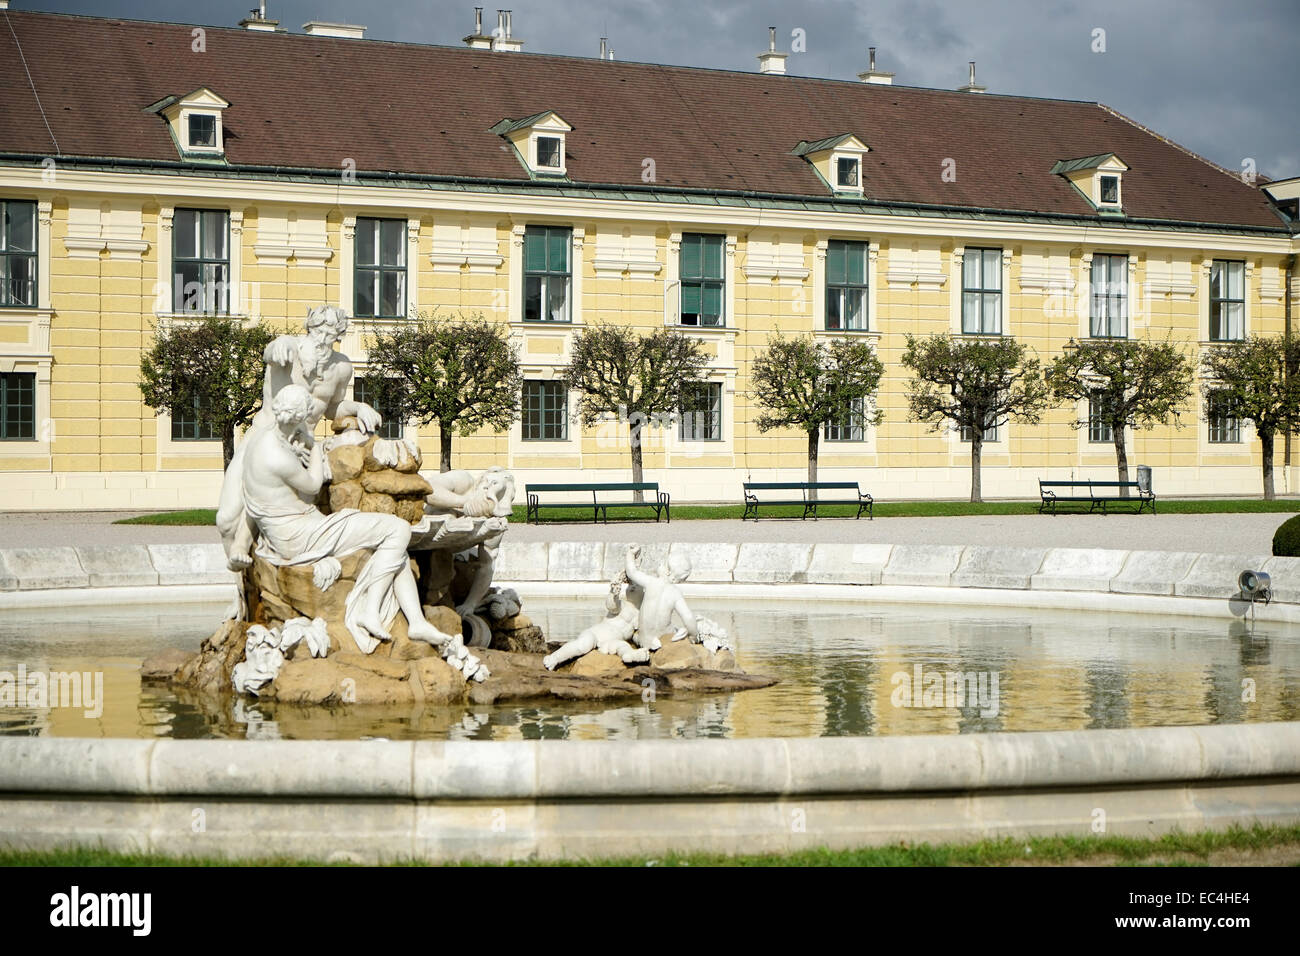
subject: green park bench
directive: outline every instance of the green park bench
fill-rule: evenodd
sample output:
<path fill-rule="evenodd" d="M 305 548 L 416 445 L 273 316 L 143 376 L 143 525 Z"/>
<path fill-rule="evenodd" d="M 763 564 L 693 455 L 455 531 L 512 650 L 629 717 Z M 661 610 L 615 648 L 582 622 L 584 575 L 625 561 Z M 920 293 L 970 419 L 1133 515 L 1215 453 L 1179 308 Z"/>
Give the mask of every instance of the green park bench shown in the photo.
<path fill-rule="evenodd" d="M 1127 482 L 1092 480 L 1048 481 L 1040 479 L 1040 513 L 1048 512 L 1055 515 L 1059 504 L 1087 504 L 1090 513 L 1100 509 L 1104 515 L 1108 512 L 1108 505 L 1115 503 L 1131 504 L 1137 503 L 1137 514 L 1149 506 L 1153 514 L 1156 513 L 1156 500 L 1153 490 L 1144 490 L 1136 480 Z M 1122 494 L 1123 489 L 1132 492 L 1128 497 Z"/>
<path fill-rule="evenodd" d="M 594 523 L 603 520 L 608 523 L 608 508 L 649 508 L 654 510 L 656 523 L 662 517 L 670 523 L 670 494 L 659 490 L 658 482 L 625 482 L 621 483 L 560 483 L 530 484 L 526 486 L 526 522 L 540 523 L 540 508 L 575 509 L 591 509 Z M 574 493 L 591 494 L 590 500 L 541 501 L 541 495 L 557 495 Z M 637 491 L 648 492 L 652 496 L 642 501 L 636 501 L 630 494 Z"/>
<path fill-rule="evenodd" d="M 861 491 L 857 482 L 750 482 L 743 483 L 744 502 L 745 506 L 742 520 L 752 517 L 757 521 L 759 506 L 796 505 L 803 507 L 802 520 L 811 515 L 816 521 L 818 505 L 853 505 L 857 507 L 855 520 L 865 511 L 871 521 L 874 498 L 869 494 Z M 760 499 L 758 492 L 792 492 L 799 491 L 799 496 L 787 495 Z M 823 492 L 829 492 L 831 497 L 823 497 Z M 852 496 L 845 494 L 851 490 Z"/>

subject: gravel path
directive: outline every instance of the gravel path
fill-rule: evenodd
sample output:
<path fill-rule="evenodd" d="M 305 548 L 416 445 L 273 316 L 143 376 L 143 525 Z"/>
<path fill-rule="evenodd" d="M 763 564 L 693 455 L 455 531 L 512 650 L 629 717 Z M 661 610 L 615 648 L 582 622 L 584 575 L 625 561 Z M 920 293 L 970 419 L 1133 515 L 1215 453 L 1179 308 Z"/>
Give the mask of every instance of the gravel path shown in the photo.
<path fill-rule="evenodd" d="M 830 519 L 803 521 L 797 519 L 729 520 L 680 520 L 670 524 L 627 520 L 603 525 L 552 522 L 540 526 L 512 525 L 509 538 L 520 541 L 588 540 L 657 542 L 667 540 L 745 542 L 867 542 L 933 544 L 970 544 L 1016 547 L 1084 547 L 1237 553 L 1270 553 L 1273 532 L 1289 513 L 1239 513 L 1202 515 L 1028 515 L 927 518 L 878 518 L 873 521 Z M 218 542 L 215 528 L 117 525 L 111 522 L 137 512 L 0 513 L 0 548 L 42 547 L 84 544 L 124 544 Z"/>

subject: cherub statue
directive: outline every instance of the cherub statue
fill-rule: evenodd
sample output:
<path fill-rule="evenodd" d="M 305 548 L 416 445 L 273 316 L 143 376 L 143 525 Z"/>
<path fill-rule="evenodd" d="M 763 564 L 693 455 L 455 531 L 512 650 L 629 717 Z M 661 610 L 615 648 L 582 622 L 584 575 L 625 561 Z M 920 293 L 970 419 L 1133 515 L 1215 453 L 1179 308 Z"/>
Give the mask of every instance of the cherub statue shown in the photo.
<path fill-rule="evenodd" d="M 625 663 L 643 663 L 649 660 L 650 650 L 633 646 L 629 641 L 635 631 L 640 611 L 636 604 L 623 598 L 624 578 L 620 576 L 611 581 L 606 603 L 607 616 L 604 620 L 590 627 L 543 659 L 544 666 L 549 670 L 554 670 L 561 664 L 595 651 L 618 656 Z"/>
<path fill-rule="evenodd" d="M 690 610 L 678 585 L 689 577 L 692 569 L 689 559 L 680 554 L 670 555 L 660 567 L 658 575 L 650 574 L 639 569 L 637 562 L 641 552 L 640 545 L 629 545 L 626 553 L 625 572 L 629 584 L 641 590 L 637 628 L 638 642 L 645 646 L 645 642 L 673 632 L 673 641 L 688 636 L 698 644 L 699 633 L 696 616 Z M 672 622 L 674 612 L 681 621 L 681 627 L 674 630 Z"/>

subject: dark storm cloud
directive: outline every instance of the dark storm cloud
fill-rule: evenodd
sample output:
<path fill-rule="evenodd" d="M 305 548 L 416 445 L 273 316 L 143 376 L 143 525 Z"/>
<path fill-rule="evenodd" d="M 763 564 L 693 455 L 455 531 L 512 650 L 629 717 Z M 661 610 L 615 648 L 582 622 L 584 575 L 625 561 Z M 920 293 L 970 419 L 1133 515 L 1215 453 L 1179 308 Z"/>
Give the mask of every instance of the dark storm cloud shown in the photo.
<path fill-rule="evenodd" d="M 936 2 L 817 0 L 803 3 L 724 0 L 667 0 L 599 3 L 592 0 L 508 0 L 514 12 L 514 31 L 528 51 L 595 56 L 601 36 L 608 36 L 618 59 L 755 71 L 757 53 L 766 46 L 768 25 L 777 26 L 778 48 L 789 51 L 794 29 L 805 31 L 807 51 L 790 55 L 789 72 L 851 80 L 866 64 L 868 46 L 879 47 L 878 68 L 895 72 L 897 84 L 953 88 L 966 83 L 967 60 L 977 60 L 977 81 L 993 92 L 1100 101 L 1184 146 L 1234 170 L 1252 158 L 1262 173 L 1277 177 L 1300 176 L 1300 136 L 1295 105 L 1300 69 L 1295 48 L 1300 32 L 1300 5 L 1293 0 L 1240 0 L 1232 4 L 1194 0 L 1090 0 L 1086 3 L 1009 0 L 994 2 Z M 293 30 L 312 18 L 365 24 L 371 37 L 453 45 L 473 29 L 473 4 L 425 0 L 359 3 L 348 0 L 270 0 L 268 13 Z M 248 0 L 100 0 L 13 0 L 13 7 L 233 26 L 255 4 Z M 1105 53 L 1092 51 L 1096 29 L 1105 30 Z M 485 9 L 485 27 L 494 26 L 496 5 Z"/>

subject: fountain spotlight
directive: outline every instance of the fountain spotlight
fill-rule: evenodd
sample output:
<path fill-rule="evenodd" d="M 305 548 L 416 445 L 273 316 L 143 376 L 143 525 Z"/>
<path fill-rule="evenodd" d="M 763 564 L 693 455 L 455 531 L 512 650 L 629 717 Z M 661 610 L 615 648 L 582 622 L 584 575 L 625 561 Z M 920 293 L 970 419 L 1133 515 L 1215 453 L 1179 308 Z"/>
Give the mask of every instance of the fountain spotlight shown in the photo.
<path fill-rule="evenodd" d="M 1271 579 L 1268 573 L 1260 571 L 1245 570 L 1240 573 L 1238 580 L 1239 588 L 1242 596 L 1253 603 L 1260 600 L 1267 604 L 1271 597 Z"/>

